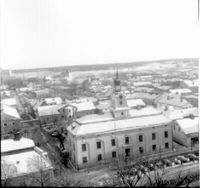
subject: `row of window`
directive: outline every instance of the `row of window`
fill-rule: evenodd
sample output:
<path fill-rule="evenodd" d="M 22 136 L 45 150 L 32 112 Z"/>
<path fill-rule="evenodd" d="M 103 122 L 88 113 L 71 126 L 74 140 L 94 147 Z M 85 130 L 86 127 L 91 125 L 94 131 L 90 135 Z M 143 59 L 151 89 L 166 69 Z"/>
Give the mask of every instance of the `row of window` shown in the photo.
<path fill-rule="evenodd" d="M 3 124 L 5 128 L 7 126 L 9 125 L 6 123 Z M 14 126 L 15 124 L 15 122 L 13 122 L 10 124 Z"/>
<path fill-rule="evenodd" d="M 125 155 L 126 157 L 130 156 L 130 148 L 126 148 L 125 151 Z M 102 161 L 102 154 L 98 154 L 97 156 L 97 160 L 100 161 Z M 116 151 L 112 151 L 112 158 L 116 158 L 117 156 L 117 155 Z M 82 161 L 83 163 L 87 163 L 88 162 L 87 157 L 82 157 Z M 139 151 L 141 155 L 142 153 L 143 155 L 144 151 L 143 147 L 139 147 Z M 152 145 L 152 150 L 155 151 L 157 150 L 157 146 L 156 145 Z M 168 149 L 169 148 L 169 144 L 167 141 L 165 144 L 165 149 Z"/>
<path fill-rule="evenodd" d="M 101 149 L 101 141 L 97 141 L 96 143 L 97 147 L 97 149 Z M 116 142 L 115 139 L 111 139 L 111 144 L 112 146 L 116 146 Z M 125 144 L 129 144 L 129 138 L 127 135 L 125 138 Z M 156 133 L 152 133 L 152 140 L 156 140 Z M 139 142 L 143 142 L 143 135 L 139 135 Z M 86 144 L 82 144 L 82 151 L 86 151 Z M 168 131 L 165 131 L 164 134 L 165 138 L 168 138 Z"/>

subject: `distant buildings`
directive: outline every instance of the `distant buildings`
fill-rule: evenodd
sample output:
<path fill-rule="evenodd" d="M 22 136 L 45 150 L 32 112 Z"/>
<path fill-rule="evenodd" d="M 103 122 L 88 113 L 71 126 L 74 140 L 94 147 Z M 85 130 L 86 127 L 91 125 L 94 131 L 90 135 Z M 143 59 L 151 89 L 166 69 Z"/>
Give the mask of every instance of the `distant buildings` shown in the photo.
<path fill-rule="evenodd" d="M 180 96 L 178 95 L 168 94 L 164 94 L 155 99 L 155 104 L 156 104 L 158 108 L 165 110 L 172 109 L 179 109 L 190 108 L 194 106 L 192 105 Z"/>

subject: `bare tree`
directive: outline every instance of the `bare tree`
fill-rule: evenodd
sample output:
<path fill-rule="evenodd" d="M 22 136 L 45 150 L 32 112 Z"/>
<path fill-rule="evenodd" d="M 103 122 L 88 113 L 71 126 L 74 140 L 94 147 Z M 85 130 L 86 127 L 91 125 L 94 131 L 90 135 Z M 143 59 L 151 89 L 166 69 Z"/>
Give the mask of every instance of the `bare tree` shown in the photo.
<path fill-rule="evenodd" d="M 13 164 L 9 164 L 3 159 L 1 159 L 1 184 L 4 188 L 5 187 L 10 185 L 10 182 L 11 178 L 17 174 L 17 167 Z"/>

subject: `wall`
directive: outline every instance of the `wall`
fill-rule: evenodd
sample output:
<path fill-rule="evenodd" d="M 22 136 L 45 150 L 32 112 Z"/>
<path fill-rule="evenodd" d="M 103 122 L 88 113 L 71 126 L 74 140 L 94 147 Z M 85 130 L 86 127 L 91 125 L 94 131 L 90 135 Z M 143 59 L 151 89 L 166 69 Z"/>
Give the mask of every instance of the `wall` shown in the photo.
<path fill-rule="evenodd" d="M 81 138 L 76 139 L 71 137 L 71 139 L 75 139 L 76 145 L 76 151 L 74 151 L 76 158 L 75 162 L 81 167 L 87 166 L 89 164 L 90 165 L 105 162 L 109 162 L 113 161 L 112 156 L 112 151 L 117 151 L 118 154 L 120 159 L 123 159 L 125 152 L 125 148 L 130 148 L 130 158 L 134 158 L 139 156 L 141 155 L 148 155 L 165 151 L 169 151 L 172 150 L 172 133 L 171 124 L 167 125 L 164 125 L 156 127 L 146 128 L 129 131 L 126 131 L 119 133 L 114 134 L 114 133 L 98 136 L 96 136 Z M 101 153 L 103 157 L 104 160 L 102 162 L 98 162 L 97 160 L 97 156 L 100 152 Z M 111 139 L 116 136 L 116 142 L 117 146 L 112 147 L 111 143 Z M 102 147 L 101 149 L 97 149 L 96 143 L 99 139 L 102 143 Z M 84 165 L 82 162 L 82 157 L 84 157 L 85 155 L 88 159 L 88 164 Z M 87 144 L 87 148 L 86 152 L 82 152 L 82 143 L 86 143 Z M 143 143 L 139 143 L 139 142 L 138 138 L 141 133 L 143 136 Z M 139 153 L 139 147 L 143 145 L 144 151 L 144 153 L 142 154 Z M 129 140 L 130 144 L 125 144 L 125 136 L 129 136 Z M 157 145 L 157 149 L 156 151 L 152 151 L 152 147 L 153 143 Z M 156 139 L 154 142 L 152 139 L 152 133 L 153 133 L 156 132 Z M 164 131 L 167 130 L 168 132 L 168 138 L 164 138 Z M 169 149 L 165 149 L 165 142 L 169 142 Z"/>

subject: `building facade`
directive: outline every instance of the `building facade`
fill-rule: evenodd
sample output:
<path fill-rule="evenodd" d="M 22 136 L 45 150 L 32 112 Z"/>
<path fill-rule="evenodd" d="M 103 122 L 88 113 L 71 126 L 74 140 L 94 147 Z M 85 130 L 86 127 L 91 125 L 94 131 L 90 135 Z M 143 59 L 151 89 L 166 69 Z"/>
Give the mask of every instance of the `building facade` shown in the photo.
<path fill-rule="evenodd" d="M 67 143 L 69 143 L 69 148 L 71 160 L 76 167 L 83 168 L 87 166 L 116 161 L 121 160 L 126 160 L 138 158 L 138 157 L 147 155 L 156 154 L 163 152 L 172 150 L 172 121 L 161 114 L 148 115 L 137 117 L 132 117 L 130 114 L 130 108 L 128 107 L 126 97 L 122 93 L 120 87 L 120 81 L 117 74 L 117 77 L 114 82 L 114 91 L 111 99 L 110 114 L 97 115 L 93 116 L 89 115 L 87 117 L 78 119 L 67 128 L 68 132 L 68 138 Z"/>

